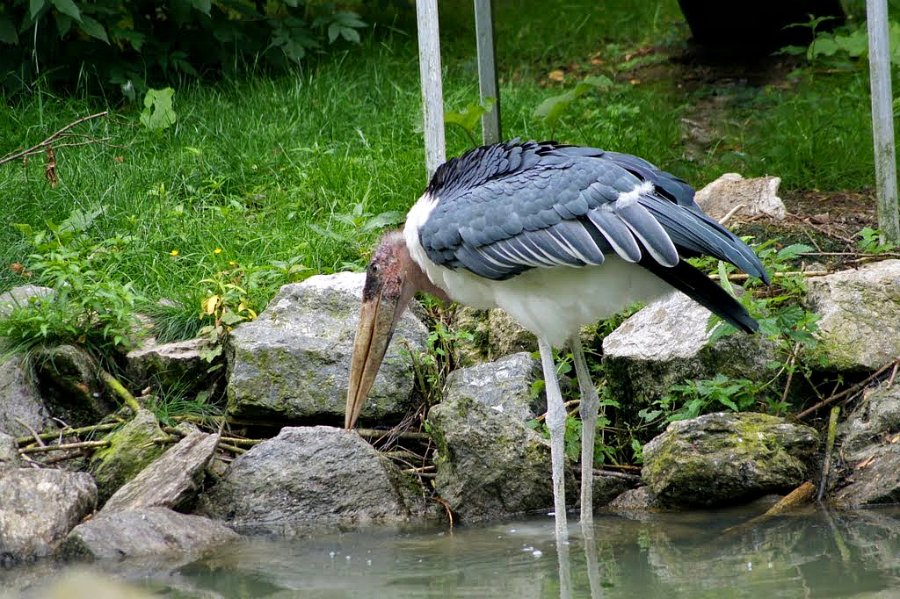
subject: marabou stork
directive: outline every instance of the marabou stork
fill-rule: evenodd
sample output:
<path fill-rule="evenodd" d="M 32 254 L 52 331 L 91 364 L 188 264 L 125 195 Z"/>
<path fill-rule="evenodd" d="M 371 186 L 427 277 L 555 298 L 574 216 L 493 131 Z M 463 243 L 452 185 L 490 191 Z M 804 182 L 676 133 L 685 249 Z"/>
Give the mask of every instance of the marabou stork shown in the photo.
<path fill-rule="evenodd" d="M 768 282 L 763 266 L 747 245 L 703 212 L 695 202 L 693 189 L 680 179 L 636 156 L 552 142 L 514 141 L 476 148 L 439 166 L 423 194 L 408 213 L 404 229 L 385 234 L 369 263 L 351 367 L 344 426 L 354 427 L 382 361 L 397 320 L 415 293 L 421 291 L 478 308 L 502 308 L 537 336 L 549 405 L 546 420 L 551 436 L 552 479 L 557 537 L 566 539 L 566 515 L 563 476 L 563 437 L 566 415 L 550 347 L 569 344 L 582 397 L 580 415 L 583 420 L 581 522 L 590 523 L 592 517 L 591 484 L 594 438 L 599 401 L 580 346 L 579 328 L 613 315 L 636 302 L 648 302 L 677 289 L 740 329 L 752 333 L 759 326 L 733 297 L 683 258 L 711 255 Z"/>

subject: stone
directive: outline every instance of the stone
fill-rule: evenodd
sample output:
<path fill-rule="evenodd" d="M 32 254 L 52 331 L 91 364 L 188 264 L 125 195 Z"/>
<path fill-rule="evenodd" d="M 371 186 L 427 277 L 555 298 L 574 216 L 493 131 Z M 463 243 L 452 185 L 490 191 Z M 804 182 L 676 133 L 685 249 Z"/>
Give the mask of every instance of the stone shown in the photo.
<path fill-rule="evenodd" d="M 0 470 L 0 555 L 5 560 L 17 561 L 51 555 L 70 530 L 96 507 L 97 491 L 92 477 L 88 474 L 49 469 L 29 469 L 21 468 Z"/>
<path fill-rule="evenodd" d="M 333 275 L 312 277 L 301 283 L 284 286 L 256 320 L 238 325 L 232 333 L 228 355 L 228 414 L 244 420 L 262 419 L 282 422 L 304 418 L 325 421 L 343 422 L 351 356 L 358 320 L 365 273 L 341 273 Z M 416 405 L 413 398 L 414 374 L 406 352 L 424 352 L 427 335 L 426 327 L 410 311 L 406 311 L 399 322 L 362 414 L 362 420 L 399 420 Z"/>
<path fill-rule="evenodd" d="M 96 449 L 87 467 L 97 482 L 99 503 L 103 504 L 116 491 L 162 454 L 166 447 L 160 440 L 169 436 L 161 430 L 155 416 L 147 410 L 141 409 L 134 417 L 120 428 L 103 437 L 110 442 L 109 446 Z"/>
<path fill-rule="evenodd" d="M 535 394 L 532 389 L 534 381 L 541 375 L 540 363 L 529 354 L 523 352 L 504 357 L 496 361 L 458 369 L 450 373 L 445 382 L 445 398 L 452 401 L 465 397 L 475 398 L 482 404 L 495 411 L 506 413 L 523 421 L 527 421 L 546 411 L 546 401 L 543 394 Z"/>
<path fill-rule="evenodd" d="M 46 287 L 34 285 L 22 285 L 0 295 L 0 318 L 4 318 L 10 315 L 14 309 L 28 306 L 39 301 L 50 294 L 55 293 L 53 289 Z"/>
<path fill-rule="evenodd" d="M 18 450 L 18 445 L 15 438 L 5 433 L 0 432 L 0 470 L 11 468 L 18 468 L 21 464 L 21 459 Z"/>
<path fill-rule="evenodd" d="M 114 511 L 131 510 L 148 507 L 165 507 L 175 509 L 183 509 L 194 501 L 204 477 L 205 468 L 211 459 L 218 441 L 218 436 L 197 431 L 186 436 L 164 453 L 111 496 L 102 509 L 101 514 Z"/>
<path fill-rule="evenodd" d="M 434 489 L 461 520 L 467 522 L 490 520 L 553 508 L 550 450 L 549 443 L 523 421 L 520 413 L 497 411 L 468 395 L 447 398 L 430 409 L 426 420 L 436 445 Z M 571 471 L 566 467 L 567 489 L 576 488 Z"/>
<path fill-rule="evenodd" d="M 889 503 L 900 503 L 900 386 L 896 381 L 889 388 L 885 382 L 878 387 L 867 391 L 858 406 L 839 429 L 843 437 L 839 454 L 847 462 L 847 468 L 841 477 L 840 488 L 833 494 L 832 503 L 839 507 L 851 508 Z"/>
<path fill-rule="evenodd" d="M 716 413 L 671 423 L 664 432 L 644 446 L 642 476 L 649 488 L 664 504 L 679 507 L 711 507 L 749 501 L 766 494 L 790 491 L 807 479 L 808 466 L 818 447 L 818 436 L 815 430 L 807 426 L 789 423 L 782 418 L 758 413 Z"/>
<path fill-rule="evenodd" d="M 331 427 L 286 427 L 275 437 L 258 444 L 233 462 L 222 479 L 201 497 L 197 512 L 225 522 L 236 530 L 285 534 L 311 528 L 353 527 L 375 523 L 394 524 L 420 520 L 428 515 L 421 490 L 413 478 L 408 477 L 355 432 Z"/>
<path fill-rule="evenodd" d="M 607 507 L 610 511 L 619 512 L 623 512 L 662 511 L 666 509 L 655 494 L 646 486 L 641 486 L 623 492 L 608 503 Z"/>
<path fill-rule="evenodd" d="M 94 358 L 87 351 L 72 345 L 60 345 L 38 349 L 32 354 L 31 362 L 40 393 L 50 413 L 73 427 L 87 426 L 94 424 L 116 409 L 116 405 L 106 397 L 106 389 L 99 375 L 99 366 Z"/>
<path fill-rule="evenodd" d="M 22 597 L 38 597 L 42 599 L 158 599 L 159 594 L 148 590 L 134 583 L 123 582 L 109 575 L 92 570 L 75 569 L 67 571 L 57 578 L 55 572 L 48 577 L 28 588 L 28 592 Z"/>
<path fill-rule="evenodd" d="M 28 366 L 22 356 L 14 356 L 0 363 L 0 431 L 15 436 L 22 436 L 30 433 L 29 428 L 36 431 L 43 430 L 50 421 L 47 409 L 39 394 Z"/>
<path fill-rule="evenodd" d="M 69 534 L 62 547 L 62 553 L 68 558 L 119 559 L 132 557 L 179 553 L 197 553 L 240 538 L 237 534 L 223 524 L 200 516 L 182 514 L 163 507 L 149 507 L 133 510 L 108 513 L 104 511 L 97 517 L 75 527 Z"/>
<path fill-rule="evenodd" d="M 664 397 L 671 386 L 687 379 L 713 378 L 716 374 L 759 381 L 767 380 L 772 374 L 766 365 L 775 358 L 775 349 L 773 344 L 760 335 L 747 335 L 740 331 L 709 344 L 712 331 L 709 326 L 711 312 L 681 293 L 673 293 L 667 297 L 651 303 L 627 319 L 603 340 L 603 366 L 610 396 L 628 410 L 636 410 Z"/>
<path fill-rule="evenodd" d="M 711 218 L 719 221 L 740 205 L 734 216 L 738 217 L 751 218 L 762 215 L 777 220 L 784 220 L 786 213 L 785 205 L 777 194 L 781 181 L 779 177 L 768 176 L 746 179 L 736 173 L 726 173 L 696 192 L 694 199 Z"/>
<path fill-rule="evenodd" d="M 819 348 L 824 355 L 828 367 L 838 370 L 858 371 L 875 369 L 900 356 L 900 259 L 892 259 L 868 264 L 860 268 L 807 279 L 807 293 L 805 301 L 807 308 L 819 316 Z"/>
<path fill-rule="evenodd" d="M 595 511 L 608 505 L 628 491 L 636 488 L 641 484 L 641 480 L 639 476 L 626 474 L 615 472 L 595 471 L 592 480 L 592 489 L 593 507 Z"/>
<path fill-rule="evenodd" d="M 501 309 L 481 310 L 466 306 L 460 306 L 454 313 L 452 328 L 459 334 L 465 333 L 471 336 L 471 340 L 460 336 L 454 345 L 455 357 L 458 364 L 469 365 L 496 359 L 513 353 L 537 351 L 537 341 L 534 335 Z"/>
<path fill-rule="evenodd" d="M 186 340 L 160 344 L 150 339 L 140 347 L 127 353 L 126 357 L 128 378 L 140 387 L 150 386 L 170 392 L 175 391 L 184 396 L 191 396 L 210 387 L 209 371 L 212 365 L 202 357 L 201 351 L 207 347 L 207 340 L 195 338 Z"/>

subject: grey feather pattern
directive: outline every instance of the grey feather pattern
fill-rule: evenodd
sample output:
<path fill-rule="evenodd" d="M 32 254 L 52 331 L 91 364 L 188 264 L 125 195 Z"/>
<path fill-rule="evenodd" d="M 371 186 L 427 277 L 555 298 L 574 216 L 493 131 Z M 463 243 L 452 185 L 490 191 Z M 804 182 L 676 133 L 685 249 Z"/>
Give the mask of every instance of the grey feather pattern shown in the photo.
<path fill-rule="evenodd" d="M 736 237 L 706 216 L 694 202 L 692 189 L 684 182 L 638 157 L 590 148 L 543 143 L 515 141 L 477 148 L 440 166 L 426 190 L 439 201 L 419 230 L 419 239 L 430 260 L 449 268 L 463 268 L 488 279 L 507 279 L 531 268 L 576 267 L 602 264 L 606 256 L 616 255 L 630 262 L 648 265 L 647 259 L 664 269 L 679 265 L 681 251 L 687 255 L 708 254 L 733 263 L 751 274 L 765 277 L 764 270 L 753 252 Z"/>

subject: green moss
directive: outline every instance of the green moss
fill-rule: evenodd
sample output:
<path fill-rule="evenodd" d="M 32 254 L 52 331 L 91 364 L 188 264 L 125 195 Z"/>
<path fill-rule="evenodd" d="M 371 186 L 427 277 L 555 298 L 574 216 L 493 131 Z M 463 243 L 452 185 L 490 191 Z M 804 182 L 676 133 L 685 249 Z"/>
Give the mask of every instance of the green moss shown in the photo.
<path fill-rule="evenodd" d="M 89 465 L 89 470 L 94 476 L 97 482 L 99 500 L 102 502 L 109 498 L 116 490 L 130 480 L 166 450 L 164 445 L 155 441 L 166 436 L 159 427 L 154 414 L 142 409 L 132 420 L 119 429 L 109 434 L 104 438 L 110 441 L 110 445 L 95 452 Z"/>

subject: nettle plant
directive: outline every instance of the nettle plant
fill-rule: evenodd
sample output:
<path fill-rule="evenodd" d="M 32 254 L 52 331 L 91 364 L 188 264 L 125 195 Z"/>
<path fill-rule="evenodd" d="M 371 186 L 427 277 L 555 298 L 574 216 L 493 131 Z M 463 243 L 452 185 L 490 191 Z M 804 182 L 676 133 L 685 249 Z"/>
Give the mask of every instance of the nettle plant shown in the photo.
<path fill-rule="evenodd" d="M 71 344 L 79 345 L 100 357 L 131 348 L 137 328 L 134 311 L 140 297 L 129 282 L 122 282 L 114 276 L 116 256 L 132 241 L 128 236 L 117 236 L 99 241 L 90 238 L 85 232 L 102 211 L 96 208 L 85 211 L 76 209 L 60 225 L 50 224 L 47 230 L 36 231 L 26 224 L 16 225 L 33 251 L 23 262 L 13 265 L 24 281 L 53 288 L 53 292 L 46 296 L 32 299 L 14 308 L 8 316 L 0 321 L 0 334 L 9 351 L 26 352 L 43 345 Z"/>

